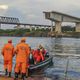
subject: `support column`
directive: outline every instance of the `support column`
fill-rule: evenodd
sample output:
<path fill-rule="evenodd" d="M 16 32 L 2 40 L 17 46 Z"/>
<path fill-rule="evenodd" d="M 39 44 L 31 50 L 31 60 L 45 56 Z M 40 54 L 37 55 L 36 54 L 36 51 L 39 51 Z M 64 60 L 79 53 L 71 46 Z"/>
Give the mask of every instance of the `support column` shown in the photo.
<path fill-rule="evenodd" d="M 62 22 L 60 22 L 56 21 L 55 24 L 55 32 L 60 33 L 61 33 L 61 26 Z"/>
<path fill-rule="evenodd" d="M 76 31 L 75 29 L 76 32 L 80 32 L 80 23 L 76 23 L 76 29 L 75 27 Z"/>
<path fill-rule="evenodd" d="M 22 26 L 18 25 L 16 27 L 17 29 L 21 29 L 19 28 Z"/>
<path fill-rule="evenodd" d="M 1 28 L 1 23 L 0 25 L 0 30 Z"/>
<path fill-rule="evenodd" d="M 24 25 L 24 29 L 26 29 L 26 25 Z"/>
<path fill-rule="evenodd" d="M 53 32 L 53 21 L 51 21 L 51 32 Z"/>
<path fill-rule="evenodd" d="M 32 31 L 32 26 L 28 26 L 30 27 L 30 31 Z"/>
<path fill-rule="evenodd" d="M 35 27 L 35 31 L 37 29 L 35 25 L 34 29 Z"/>

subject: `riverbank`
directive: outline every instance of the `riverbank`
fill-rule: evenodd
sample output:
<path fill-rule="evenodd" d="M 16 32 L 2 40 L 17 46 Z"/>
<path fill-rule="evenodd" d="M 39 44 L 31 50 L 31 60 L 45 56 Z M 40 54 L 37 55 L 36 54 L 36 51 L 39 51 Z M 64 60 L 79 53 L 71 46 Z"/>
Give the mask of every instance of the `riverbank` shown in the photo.
<path fill-rule="evenodd" d="M 47 33 L 50 35 L 47 36 L 56 37 L 62 37 L 66 38 L 65 37 L 69 38 L 73 37 L 71 38 L 80 38 L 80 32 L 66 32 L 58 33 L 52 32 L 50 33 L 51 32 Z"/>
<path fill-rule="evenodd" d="M 43 29 L 39 29 L 30 31 L 30 29 L 13 29 L 9 30 L 11 29 L 4 30 L 0 29 L 0 36 L 13 36 L 17 37 L 21 36 L 32 37 L 47 37 L 48 36 L 48 32 L 50 32 L 50 30 L 46 29 L 48 30 Z"/>
<path fill-rule="evenodd" d="M 80 38 L 80 32 L 71 31 L 61 32 L 63 33 L 50 32 L 50 30 L 48 29 L 40 29 L 34 30 L 34 29 L 30 31 L 30 29 L 5 29 L 7 30 L 0 29 L 0 36 L 5 36 L 18 37 L 26 36 L 27 37 L 69 37 Z"/>
<path fill-rule="evenodd" d="M 24 80 L 53 80 L 51 79 L 46 77 L 36 76 L 34 77 L 29 77 Z M 0 80 L 14 80 L 14 78 L 10 78 L 6 76 L 1 76 L 0 74 Z M 18 80 L 23 80 L 19 78 Z"/>

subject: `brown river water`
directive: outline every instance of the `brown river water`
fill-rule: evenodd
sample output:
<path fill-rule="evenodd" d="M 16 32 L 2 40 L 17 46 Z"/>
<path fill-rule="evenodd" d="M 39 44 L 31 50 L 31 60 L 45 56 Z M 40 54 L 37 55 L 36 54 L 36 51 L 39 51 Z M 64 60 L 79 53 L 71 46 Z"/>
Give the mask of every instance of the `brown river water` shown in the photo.
<path fill-rule="evenodd" d="M 40 43 L 41 44 L 42 44 L 51 55 L 53 55 L 53 61 L 54 65 L 49 67 L 48 68 L 43 70 L 39 73 L 35 74 L 33 74 L 33 76 L 28 78 L 27 80 L 29 79 L 30 80 L 80 80 L 80 58 L 79 56 L 77 57 L 69 56 L 71 57 L 58 56 L 54 56 L 54 54 L 73 54 L 77 55 L 77 54 L 79 55 L 80 53 L 80 38 L 54 38 L 38 37 L 27 37 L 26 43 L 28 43 L 31 47 L 32 48 L 36 49 Z M 8 38 L 9 39 L 12 39 L 13 41 L 13 45 L 15 46 L 20 41 L 21 37 L 0 37 L 0 52 L 2 48 L 5 43 L 7 43 Z M 3 58 L 1 54 L 0 55 L 0 74 L 4 74 L 3 65 Z M 13 59 L 13 70 L 12 72 L 14 73 L 15 60 L 15 56 Z M 68 66 L 67 64 L 68 62 Z M 67 72 L 66 70 L 67 68 Z"/>

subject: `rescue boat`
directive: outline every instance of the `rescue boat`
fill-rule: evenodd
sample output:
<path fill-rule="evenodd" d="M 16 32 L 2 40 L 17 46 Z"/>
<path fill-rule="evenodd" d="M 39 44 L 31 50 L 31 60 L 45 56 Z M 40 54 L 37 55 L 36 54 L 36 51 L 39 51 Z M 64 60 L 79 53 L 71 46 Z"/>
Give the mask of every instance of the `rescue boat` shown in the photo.
<path fill-rule="evenodd" d="M 39 63 L 32 65 L 30 65 L 29 70 L 31 71 L 32 70 L 41 69 L 42 68 L 53 64 L 52 60 L 53 58 L 53 56 L 49 56 L 45 58 L 45 60 Z"/>

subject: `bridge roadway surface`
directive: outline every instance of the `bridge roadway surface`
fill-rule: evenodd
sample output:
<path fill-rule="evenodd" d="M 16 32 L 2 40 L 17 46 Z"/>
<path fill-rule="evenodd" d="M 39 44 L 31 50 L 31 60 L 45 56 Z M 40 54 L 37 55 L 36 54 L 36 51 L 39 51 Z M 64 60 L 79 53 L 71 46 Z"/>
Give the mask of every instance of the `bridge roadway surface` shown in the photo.
<path fill-rule="evenodd" d="M 18 23 L 14 22 L 16 23 L 8 22 L 0 22 L 0 24 L 7 24 L 18 25 L 22 25 L 27 26 L 25 25 L 32 26 L 38 26 L 47 27 L 51 27 L 51 25 L 46 25 L 36 24 L 32 24 L 22 23 Z"/>

